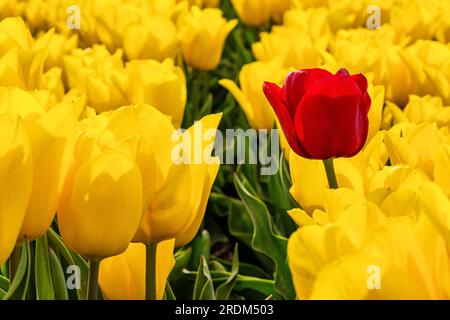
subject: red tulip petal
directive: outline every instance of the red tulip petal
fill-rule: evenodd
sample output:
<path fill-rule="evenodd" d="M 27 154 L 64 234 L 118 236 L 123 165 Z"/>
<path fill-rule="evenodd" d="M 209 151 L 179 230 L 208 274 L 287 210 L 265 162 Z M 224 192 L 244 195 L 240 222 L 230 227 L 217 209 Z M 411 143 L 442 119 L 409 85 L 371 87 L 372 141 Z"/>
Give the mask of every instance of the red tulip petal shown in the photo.
<path fill-rule="evenodd" d="M 354 74 L 356 75 L 352 75 L 351 77 L 355 82 L 358 86 L 360 88 L 361 92 L 363 92 L 367 91 L 368 85 L 368 84 L 367 80 L 365 76 L 361 74 Z"/>
<path fill-rule="evenodd" d="M 358 112 L 359 118 L 358 123 L 362 124 L 363 129 L 359 137 L 360 137 L 360 141 L 356 144 L 356 148 L 352 151 L 343 156 L 346 157 L 352 157 L 359 153 L 364 146 L 366 140 L 368 135 L 369 123 L 367 113 L 361 112 L 361 108 L 359 114 Z"/>
<path fill-rule="evenodd" d="M 358 86 L 363 94 L 362 99 L 361 106 L 365 112 L 368 112 L 370 108 L 371 104 L 371 99 L 367 91 L 368 85 L 367 80 L 364 75 L 361 74 L 351 75 L 352 78 Z"/>
<path fill-rule="evenodd" d="M 293 121 L 284 103 L 283 89 L 277 86 L 276 84 L 268 82 L 264 82 L 263 86 L 263 90 L 265 95 L 272 106 L 274 111 L 278 118 L 281 125 L 283 131 L 288 142 L 294 152 L 302 156 L 306 157 L 302 149 L 299 145 L 296 137 L 295 130 L 293 125 Z"/>
<path fill-rule="evenodd" d="M 325 70 L 316 68 L 314 69 L 306 69 L 293 72 L 289 73 L 285 81 L 283 88 L 285 89 L 286 97 L 286 106 L 292 118 L 294 117 L 297 106 L 309 87 L 317 84 L 317 82 L 328 76 L 332 76 L 332 74 Z"/>
<path fill-rule="evenodd" d="M 350 77 L 343 73 L 324 80 L 318 85 L 311 88 L 302 99 L 296 113 L 294 122 L 299 142 L 311 157 L 317 159 L 327 159 L 333 157 L 346 157 L 360 150 L 364 144 L 367 135 L 366 131 L 368 126 L 367 115 L 360 107 L 361 93 L 359 88 Z"/>
<path fill-rule="evenodd" d="M 350 74 L 347 69 L 343 68 L 341 68 L 337 71 L 336 75 L 350 76 Z"/>

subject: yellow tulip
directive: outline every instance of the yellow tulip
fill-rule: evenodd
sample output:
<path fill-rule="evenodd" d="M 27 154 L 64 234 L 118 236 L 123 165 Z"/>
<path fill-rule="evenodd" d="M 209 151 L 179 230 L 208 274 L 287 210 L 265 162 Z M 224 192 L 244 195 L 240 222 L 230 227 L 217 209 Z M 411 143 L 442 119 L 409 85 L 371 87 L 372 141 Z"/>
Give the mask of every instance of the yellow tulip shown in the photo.
<path fill-rule="evenodd" d="M 141 23 L 132 25 L 126 28 L 123 41 L 123 48 L 129 60 L 138 59 L 152 59 L 162 61 L 167 58 L 174 58 L 177 50 L 176 32 L 176 28 L 174 24 L 169 18 L 162 16 L 154 16 L 146 19 Z"/>
<path fill-rule="evenodd" d="M 427 5 L 433 2 L 433 0 L 429 1 L 425 6 L 421 1 L 415 0 L 410 0 L 408 1 L 401 1 L 396 4 L 394 4 L 390 10 L 390 23 L 394 28 L 398 35 L 407 35 L 411 40 L 413 42 L 419 39 L 430 39 L 435 31 L 436 16 L 440 15 L 438 4 L 437 6 L 436 4 L 441 1 L 434 1 L 434 5 Z"/>
<path fill-rule="evenodd" d="M 430 182 L 422 185 L 421 199 L 424 210 L 424 212 L 448 244 L 450 244 L 450 202 L 448 198 L 439 188 L 436 184 Z"/>
<path fill-rule="evenodd" d="M 254 62 L 243 66 L 240 72 L 239 77 L 240 88 L 232 81 L 227 79 L 223 79 L 218 82 L 229 91 L 230 91 L 241 107 L 245 114 L 250 126 L 256 129 L 269 129 L 273 128 L 275 120 L 275 116 L 271 107 L 264 95 L 261 89 L 264 81 L 270 81 L 276 83 L 281 83 L 286 73 L 282 68 L 282 59 L 274 59 L 273 61 L 267 62 Z"/>
<path fill-rule="evenodd" d="M 434 122 L 439 128 L 450 124 L 450 107 L 443 107 L 443 102 L 441 97 L 433 97 L 428 95 L 426 96 L 420 97 L 416 95 L 410 95 L 408 103 L 403 110 L 395 104 L 388 102 L 387 105 L 387 110 L 392 117 L 394 123 L 398 123 L 402 122 L 420 124 L 424 122 Z"/>
<path fill-rule="evenodd" d="M 140 226 L 133 241 L 148 244 L 170 239 L 177 238 L 177 244 L 189 242 L 196 234 L 204 215 L 211 188 L 218 170 L 219 165 L 215 158 L 209 163 L 201 162 L 196 164 L 193 157 L 191 163 L 175 163 L 173 157 L 178 145 L 172 136 L 177 133 L 169 118 L 150 106 L 141 104 L 139 105 L 120 108 L 105 116 L 104 122 L 101 126 L 116 137 L 111 140 L 106 134 L 102 140 L 111 146 L 111 141 L 116 144 L 131 139 L 138 139 L 132 153 L 142 175 L 143 183 L 143 204 L 142 209 L 143 215 Z M 198 139 L 203 137 L 195 137 L 194 132 L 201 130 L 215 130 L 220 120 L 221 114 L 206 116 L 183 134 L 183 139 Z M 200 143 L 196 148 L 203 146 L 199 151 L 201 156 L 211 153 L 213 136 Z M 192 143 L 188 150 L 191 156 L 196 157 L 196 149 Z"/>
<path fill-rule="evenodd" d="M 450 70 L 448 61 L 450 61 L 450 47 L 436 41 L 426 40 L 420 40 L 405 49 L 401 52 L 401 58 L 407 63 L 417 82 L 417 87 L 416 94 L 423 95 L 429 94 L 435 96 L 442 96 L 444 103 L 450 103 Z"/>
<path fill-rule="evenodd" d="M 79 111 L 74 110 L 74 104 L 62 104 L 53 108 L 46 114 L 42 116 L 35 121 L 26 122 L 30 140 L 34 170 L 33 189 L 28 207 L 26 216 L 22 228 L 20 238 L 25 238 L 34 240 L 47 231 L 54 218 L 61 194 L 62 184 L 67 173 L 69 160 L 72 150 L 72 141 L 75 131 L 75 122 L 78 117 Z M 61 128 L 61 123 L 65 124 Z"/>
<path fill-rule="evenodd" d="M 447 15 L 439 15 L 437 18 L 436 35 L 436 39 L 441 42 L 444 43 L 449 43 L 450 41 L 450 17 Z M 450 8 L 450 3 L 446 2 L 441 2 L 442 8 L 441 12 L 449 12 Z"/>
<path fill-rule="evenodd" d="M 196 6 L 200 8 L 210 7 L 215 8 L 219 7 L 220 5 L 220 0 L 176 0 L 177 2 L 182 3 L 186 3 L 190 6 Z"/>
<path fill-rule="evenodd" d="M 68 36 L 64 34 L 54 33 L 50 40 L 50 44 L 46 43 L 46 39 L 45 34 L 40 33 L 36 40 L 36 45 L 41 45 L 42 40 L 44 42 L 42 46 L 48 45 L 48 54 L 47 58 L 45 62 L 45 70 L 48 70 L 54 67 L 63 67 L 63 56 L 70 53 L 73 49 L 77 48 L 78 44 L 78 37 L 75 33 L 75 35 Z"/>
<path fill-rule="evenodd" d="M 0 113 L 0 129 L 2 138 L 0 144 L 0 246 L 0 266 L 4 263 L 11 253 L 15 245 L 24 219 L 31 190 L 33 175 L 33 168 L 27 134 L 21 119 L 17 116 L 5 113 Z"/>
<path fill-rule="evenodd" d="M 182 54 L 187 64 L 196 69 L 203 70 L 211 70 L 216 68 L 219 64 L 226 39 L 229 33 L 233 30 L 237 23 L 237 19 L 228 21 L 222 17 L 222 12 L 220 9 L 208 8 L 202 10 L 195 6 L 187 12 L 181 15 L 178 22 L 179 33 L 178 37 Z"/>
<path fill-rule="evenodd" d="M 1 20 L 7 17 L 13 16 L 17 16 L 21 14 L 26 4 L 17 0 L 0 0 L 0 20 Z"/>
<path fill-rule="evenodd" d="M 74 159 L 71 166 L 69 175 L 64 184 L 63 196 L 58 211 L 58 222 L 63 240 L 70 249 L 90 259 L 100 259 L 117 255 L 124 252 L 132 239 L 141 219 L 142 207 L 142 179 L 138 168 L 133 160 L 119 149 L 103 151 L 96 145 L 93 137 L 82 134 L 79 138 Z"/>
<path fill-rule="evenodd" d="M 144 103 L 150 104 L 163 113 L 171 116 L 173 124 L 177 127 L 181 126 L 187 99 L 187 92 L 185 75 L 180 67 L 174 66 L 174 63 L 170 58 L 161 63 L 152 60 L 140 61 L 133 61 L 127 64 L 126 70 L 129 86 L 127 91 L 129 103 L 133 104 Z"/>
<path fill-rule="evenodd" d="M 420 206 L 417 205 L 419 198 L 421 186 L 430 180 L 422 170 L 414 169 L 408 166 L 400 165 L 402 166 L 387 166 L 374 175 L 370 184 L 370 191 L 367 195 L 367 199 L 377 205 L 384 212 L 386 216 L 393 217 L 412 215 L 420 215 Z"/>
<path fill-rule="evenodd" d="M 250 26 L 254 27 L 258 27 L 264 25 L 269 22 L 271 15 L 271 8 L 272 0 L 230 0 L 241 21 Z"/>
<path fill-rule="evenodd" d="M 448 197 L 450 194 L 450 146 L 447 142 L 444 143 L 435 150 L 433 157 L 434 166 L 433 167 L 433 177 L 434 181 Z"/>
<path fill-rule="evenodd" d="M 434 229 L 429 221 L 423 218 L 415 227 L 394 221 L 370 235 L 364 247 L 351 253 L 347 253 L 340 257 L 326 255 L 329 252 L 333 252 L 332 245 L 339 245 L 339 239 L 334 239 L 325 244 L 325 256 L 321 251 L 314 261 L 309 256 L 303 266 L 318 260 L 320 265 L 314 272 L 316 276 L 311 292 L 307 292 L 299 286 L 304 283 L 299 278 L 302 268 L 298 268 L 294 276 L 300 297 L 315 299 L 449 299 L 449 278 L 448 265 L 449 261 L 443 240 Z M 369 281 L 373 269 L 379 270 L 380 286 L 372 288 Z M 294 250 L 298 240 L 294 238 L 291 247 L 291 254 L 296 254 Z M 303 241 L 318 242 L 324 238 L 312 239 L 313 235 Z M 292 270 L 299 265 L 292 264 Z M 316 250 L 311 254 L 317 254 Z M 325 265 L 321 264 L 325 259 Z"/>
<path fill-rule="evenodd" d="M 443 209 L 450 205 L 447 199 L 436 186 L 420 201 L 416 201 L 411 204 L 412 211 L 397 212 L 389 218 L 373 203 L 364 199 L 357 200 L 349 191 L 339 190 L 329 190 L 329 204 L 335 204 L 337 199 L 348 199 L 334 207 L 335 211 L 328 211 L 329 217 L 327 223 L 320 223 L 320 216 L 317 212 L 314 220 L 297 211 L 294 215 L 303 226 L 290 237 L 288 245 L 288 259 L 297 295 L 299 299 L 392 299 L 425 298 L 430 299 L 448 298 L 450 281 L 449 258 L 444 239 L 440 236 L 433 224 L 448 226 L 447 221 L 448 212 Z M 371 271 L 375 269 L 379 271 L 380 288 L 370 288 Z M 430 211 L 429 215 L 435 217 L 435 222 L 420 212 L 424 209 L 431 210 L 435 208 L 443 208 L 439 213 Z M 431 182 L 422 182 L 416 185 L 419 195 L 424 191 L 423 187 Z M 403 187 L 401 181 L 392 176 L 393 180 L 401 186 L 399 190 L 409 190 Z M 409 200 L 405 198 L 403 203 L 397 203 L 397 211 Z M 337 195 L 333 200 L 332 193 Z M 406 173 L 405 169 L 400 174 Z"/>
<path fill-rule="evenodd" d="M 191 214 L 194 214 L 194 219 L 189 225 L 187 229 L 180 233 L 176 237 L 176 245 L 177 247 L 185 245 L 192 241 L 196 235 L 200 227 L 204 217 L 207 205 L 211 190 L 219 169 L 219 163 L 215 163 L 205 167 L 201 167 L 199 171 L 200 177 L 204 180 L 199 182 L 203 184 L 203 189 L 201 193 L 201 197 L 198 202 L 193 204 Z M 195 186 L 199 189 L 201 187 Z"/>
<path fill-rule="evenodd" d="M 17 115 L 22 118 L 28 135 L 32 162 L 34 168 L 32 190 L 28 204 L 27 210 L 19 237 L 19 241 L 25 239 L 34 240 L 47 231 L 54 218 L 60 197 L 63 181 L 67 173 L 72 150 L 75 127 L 81 109 L 77 102 L 59 104 L 47 110 L 38 99 L 26 92 L 17 88 L 1 88 L 0 92 L 2 97 L 0 101 L 0 109 Z"/>
<path fill-rule="evenodd" d="M 92 1 L 80 0 L 28 0 L 23 15 L 26 19 L 27 23 L 33 31 L 36 30 L 41 30 L 51 28 L 55 28 L 58 32 L 65 33 L 71 32 L 70 31 L 67 26 L 68 13 L 67 10 L 70 6 L 75 5 L 82 7 L 82 4 L 87 3 L 92 3 Z M 87 12 L 86 8 L 82 8 L 80 12 Z M 87 17 L 83 15 L 83 21 L 87 22 L 84 18 Z M 99 2 L 98 0 L 94 2 Z M 81 24 L 84 28 L 83 24 Z"/>
<path fill-rule="evenodd" d="M 282 22 L 284 13 L 290 8 L 291 0 L 271 0 L 270 3 L 271 16 L 275 22 L 280 23 Z"/>
<path fill-rule="evenodd" d="M 130 26 L 134 24 L 139 23 L 144 20 L 142 9 L 130 2 L 119 0 L 89 0 L 80 4 L 80 11 L 82 15 L 82 21 L 80 25 L 81 29 L 80 32 L 82 39 L 90 45 L 101 42 L 111 53 L 123 47 L 123 39 L 125 30 Z"/>
<path fill-rule="evenodd" d="M 10 18 L 3 19 L 0 23 L 0 56 L 4 54 L 11 49 L 18 47 L 23 50 L 28 50 L 32 48 L 33 44 L 33 39 L 30 32 L 21 18 Z"/>
<path fill-rule="evenodd" d="M 145 245 L 136 243 L 132 243 L 125 252 L 119 255 L 105 259 L 100 263 L 99 284 L 105 298 L 109 300 L 145 300 L 145 286 L 146 252 Z M 156 267 L 157 272 L 156 275 L 156 296 L 160 301 L 163 297 L 167 279 L 175 263 L 173 253 L 175 240 L 168 240 L 159 243 L 157 248 Z"/>
<path fill-rule="evenodd" d="M 125 79 L 124 68 L 122 60 L 122 50 L 117 50 L 114 54 L 110 54 L 104 46 L 100 45 L 94 45 L 93 48 L 85 49 L 75 49 L 72 54 L 64 57 L 64 62 L 65 74 L 69 88 L 76 88 L 88 96 L 87 104 L 94 108 L 97 112 L 101 112 L 113 109 L 127 104 L 127 98 L 125 92 Z"/>
<path fill-rule="evenodd" d="M 391 25 L 384 25 L 376 30 L 362 29 L 340 30 L 331 44 L 330 44 L 332 56 L 326 55 L 327 59 L 346 67 L 352 73 L 373 73 L 373 85 L 384 85 L 386 92 L 386 98 L 400 105 L 405 105 L 410 94 L 416 91 L 418 78 L 417 80 L 409 63 L 405 62 L 404 55 L 404 42 L 397 43 L 395 38 L 396 34 Z"/>
<path fill-rule="evenodd" d="M 318 47 L 308 32 L 299 28 L 280 26 L 275 26 L 270 33 L 264 32 L 260 33 L 260 41 L 252 44 L 252 51 L 257 60 L 262 61 L 269 61 L 278 56 L 283 57 L 283 67 L 299 69 L 319 67 L 322 64 L 323 60 Z"/>
<path fill-rule="evenodd" d="M 388 156 L 383 140 L 384 136 L 384 132 L 378 132 L 360 153 L 352 158 L 339 158 L 334 160 L 338 186 L 342 188 L 347 188 L 352 190 L 363 196 L 371 191 L 371 183 L 377 173 L 385 166 Z M 311 214 L 317 209 L 323 209 L 325 205 L 325 194 L 329 188 L 324 168 L 321 161 L 303 158 L 290 151 L 289 159 L 292 182 L 290 193 L 305 211 Z"/>
<path fill-rule="evenodd" d="M 390 160 L 393 165 L 402 164 L 409 165 L 413 167 L 422 169 L 429 177 L 433 177 L 434 157 L 434 153 L 445 140 L 446 138 L 444 133 L 437 128 L 435 124 L 427 123 L 416 125 L 400 123 L 394 126 L 390 131 L 386 133 L 385 142 L 386 148 L 389 154 Z"/>
<path fill-rule="evenodd" d="M 218 8 L 220 5 L 221 0 L 203 0 L 203 7 L 207 7 Z"/>
<path fill-rule="evenodd" d="M 326 50 L 329 44 L 332 34 L 328 20 L 329 16 L 329 10 L 324 7 L 314 7 L 306 10 L 296 9 L 287 10 L 283 17 L 283 25 L 289 28 L 296 28 L 301 29 L 305 32 L 308 33 L 320 50 Z"/>
<path fill-rule="evenodd" d="M 139 229 L 134 240 L 138 242 L 153 243 L 172 238 L 176 238 L 178 245 L 183 245 L 191 241 L 196 234 L 203 218 L 212 185 L 218 172 L 219 165 L 218 161 L 214 161 L 210 164 L 203 163 L 199 164 L 171 164 L 165 180 L 161 181 L 162 185 L 151 195 Z M 218 114 L 205 117 L 183 134 L 183 139 L 193 138 L 196 129 L 201 127 L 205 130 L 216 129 L 222 115 Z M 210 149 L 205 149 L 211 141 L 204 141 L 202 151 L 210 154 Z M 196 150 L 192 149 L 193 158 Z"/>
<path fill-rule="evenodd" d="M 7 18 L 0 22 L 0 86 L 15 86 L 26 90 L 47 89 L 60 96 L 62 95 L 63 86 L 61 76 L 61 70 L 50 70 L 45 73 L 44 68 L 49 49 L 50 42 L 55 31 L 51 30 L 41 37 L 39 41 L 35 42 L 21 17 Z"/>

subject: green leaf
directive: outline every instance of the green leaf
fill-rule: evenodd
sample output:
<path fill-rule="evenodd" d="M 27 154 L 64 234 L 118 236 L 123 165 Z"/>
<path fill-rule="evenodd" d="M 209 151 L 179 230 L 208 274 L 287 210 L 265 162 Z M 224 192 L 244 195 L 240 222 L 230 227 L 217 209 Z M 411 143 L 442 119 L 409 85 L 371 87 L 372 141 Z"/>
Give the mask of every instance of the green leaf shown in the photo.
<path fill-rule="evenodd" d="M 213 284 L 206 259 L 202 256 L 200 259 L 200 262 L 194 287 L 193 300 L 215 300 L 215 296 Z"/>
<path fill-rule="evenodd" d="M 273 156 L 272 161 L 279 161 L 279 167 L 278 174 L 270 175 L 267 183 L 269 196 L 271 207 L 274 211 L 275 221 L 274 226 L 277 232 L 283 236 L 287 237 L 294 232 L 297 228 L 297 226 L 290 216 L 286 212 L 292 208 L 291 196 L 289 191 L 283 181 L 283 172 L 284 168 L 281 163 L 285 161 L 283 158 L 277 159 Z"/>
<path fill-rule="evenodd" d="M 31 266 L 31 261 L 30 246 L 27 240 L 20 248 L 16 248 L 15 250 L 20 250 L 20 261 L 13 280 L 9 288 L 4 297 L 5 300 L 25 300 L 30 280 Z"/>
<path fill-rule="evenodd" d="M 55 293 L 53 288 L 53 284 L 50 267 L 47 238 L 45 234 L 36 240 L 35 259 L 35 276 L 36 294 L 38 300 L 55 300 Z"/>
<path fill-rule="evenodd" d="M 49 242 L 54 249 L 61 254 L 61 255 L 65 260 L 68 265 L 76 265 L 80 268 L 81 276 L 81 288 L 77 290 L 77 295 L 79 300 L 84 300 L 87 294 L 87 290 L 88 274 L 89 268 L 87 263 L 82 257 L 77 254 L 70 251 L 65 245 L 58 234 L 52 229 L 50 229 L 47 234 Z"/>
<path fill-rule="evenodd" d="M 165 292 L 165 300 L 176 300 L 175 294 L 174 293 L 171 287 L 169 282 L 166 283 Z"/>
<path fill-rule="evenodd" d="M 192 253 L 191 266 L 193 269 L 197 269 L 197 264 L 200 260 L 200 257 L 203 256 L 206 260 L 208 263 L 210 258 L 211 240 L 209 233 L 206 229 L 204 229 L 198 234 L 192 242 Z"/>
<path fill-rule="evenodd" d="M 172 270 L 168 278 L 168 282 L 172 283 L 173 284 L 177 282 L 182 275 L 183 273 L 183 269 L 186 268 L 191 258 L 192 254 L 192 248 L 190 248 L 186 249 L 178 250 L 175 254 L 175 265 Z"/>
<path fill-rule="evenodd" d="M 4 276 L 0 275 L 0 289 L 2 289 L 6 292 L 8 290 L 10 282 L 9 283 L 9 279 Z"/>
<path fill-rule="evenodd" d="M 233 291 L 237 293 L 241 293 L 254 298 L 255 299 L 263 299 L 268 296 L 273 294 L 274 286 L 274 280 L 265 279 L 249 276 L 244 276 L 239 274 L 236 281 Z M 211 271 L 210 274 L 213 283 L 219 285 L 227 281 L 230 276 L 231 272 L 215 271 Z M 198 272 L 194 271 L 184 270 L 184 274 L 189 278 L 194 278 L 198 277 Z"/>
<path fill-rule="evenodd" d="M 289 200 L 290 206 L 290 208 L 300 208 L 300 206 L 297 202 L 292 196 L 289 191 L 292 185 L 292 182 L 290 177 L 289 166 L 288 162 L 285 157 L 283 152 L 280 157 L 280 163 L 279 174 L 282 187 L 286 192 Z"/>
<path fill-rule="evenodd" d="M 8 265 L 9 264 L 5 263 L 1 266 L 0 271 L 1 275 L 6 276 L 4 277 L 9 277 L 8 272 L 9 274 L 8 269 Z"/>
<path fill-rule="evenodd" d="M 286 299 L 291 299 L 295 298 L 295 293 L 292 284 L 291 276 L 289 268 L 287 264 L 287 239 L 278 235 L 274 234 L 271 218 L 266 206 L 262 201 L 251 194 L 244 186 L 236 174 L 234 178 L 236 189 L 246 208 L 252 219 L 254 230 L 252 241 L 252 245 L 253 249 L 265 255 L 273 261 L 275 265 L 275 291 L 282 297 Z"/>
<path fill-rule="evenodd" d="M 0 300 L 3 300 L 6 295 L 6 291 L 1 288 L 0 289 Z"/>
<path fill-rule="evenodd" d="M 249 295 L 249 292 L 260 293 L 257 295 L 251 297 L 254 299 L 261 299 L 271 295 L 273 291 L 274 285 L 274 280 L 262 279 L 253 277 L 243 276 L 238 276 L 238 278 L 235 286 L 234 291 L 238 293 Z"/>
<path fill-rule="evenodd" d="M 236 283 L 239 270 L 238 246 L 238 244 L 237 243 L 234 250 L 232 269 L 230 275 L 226 281 L 217 288 L 216 293 L 217 300 L 226 300 L 229 298 L 232 291 Z"/>
<path fill-rule="evenodd" d="M 247 263 L 240 261 L 239 264 L 239 271 L 240 275 L 244 275 L 256 277 L 269 279 L 271 276 L 261 268 L 253 264 Z M 214 260 L 217 260 L 222 265 L 231 269 L 232 265 L 232 262 L 222 259 L 215 257 L 214 256 Z"/>
<path fill-rule="evenodd" d="M 210 264 L 210 266 L 211 270 L 216 271 L 223 272 L 227 272 L 227 269 L 221 263 L 216 260 L 212 260 Z"/>
<path fill-rule="evenodd" d="M 49 259 L 53 285 L 55 295 L 55 299 L 60 300 L 68 300 L 67 284 L 66 281 L 62 265 L 55 251 L 50 248 L 49 251 Z"/>
<path fill-rule="evenodd" d="M 79 300 L 83 300 L 86 298 L 87 294 L 87 290 L 89 271 L 89 266 L 87 262 L 79 255 L 71 251 L 70 252 L 70 253 L 74 261 L 74 264 L 80 267 L 81 277 L 81 288 L 77 291 L 79 299 Z M 81 292 L 81 299 L 80 297 L 80 293 L 78 292 Z"/>

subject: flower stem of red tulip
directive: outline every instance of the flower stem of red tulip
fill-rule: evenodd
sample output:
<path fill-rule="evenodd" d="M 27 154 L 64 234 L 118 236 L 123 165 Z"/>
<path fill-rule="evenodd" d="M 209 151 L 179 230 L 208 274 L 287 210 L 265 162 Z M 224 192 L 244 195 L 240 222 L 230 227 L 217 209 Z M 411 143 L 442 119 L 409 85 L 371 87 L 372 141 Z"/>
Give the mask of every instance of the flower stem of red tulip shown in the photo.
<path fill-rule="evenodd" d="M 91 259 L 89 262 L 89 272 L 88 287 L 87 300 L 97 300 L 98 298 L 98 282 L 99 268 L 100 262 L 99 260 Z"/>
<path fill-rule="evenodd" d="M 156 267 L 157 247 L 157 243 L 151 243 L 146 245 L 146 300 L 157 300 L 156 291 Z"/>
<path fill-rule="evenodd" d="M 338 185 L 335 172 L 333 161 L 333 157 L 329 159 L 323 160 L 323 162 L 325 169 L 330 189 L 337 189 L 338 187 Z"/>

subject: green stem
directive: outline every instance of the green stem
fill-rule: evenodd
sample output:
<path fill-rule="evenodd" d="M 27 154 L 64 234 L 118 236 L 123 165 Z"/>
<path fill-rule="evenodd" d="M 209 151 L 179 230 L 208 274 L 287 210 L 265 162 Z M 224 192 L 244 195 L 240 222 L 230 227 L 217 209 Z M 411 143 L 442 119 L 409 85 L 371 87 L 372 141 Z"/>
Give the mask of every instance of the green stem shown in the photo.
<path fill-rule="evenodd" d="M 13 281 L 18 269 L 21 258 L 21 255 L 22 245 L 18 245 L 17 247 L 16 245 L 10 257 L 9 270 L 9 274 L 10 284 Z"/>
<path fill-rule="evenodd" d="M 330 189 L 337 189 L 338 187 L 338 185 L 335 172 L 333 161 L 333 158 L 329 158 L 331 159 L 323 160 L 323 161 Z"/>
<path fill-rule="evenodd" d="M 199 107 L 202 107 L 206 100 L 207 96 L 208 96 L 210 87 L 209 86 L 209 74 L 207 71 L 203 71 L 201 75 L 201 79 L 202 85 L 203 86 L 201 102 L 202 106 Z"/>
<path fill-rule="evenodd" d="M 89 260 L 89 272 L 88 287 L 87 300 L 97 300 L 98 298 L 98 279 L 100 262 L 101 261 L 93 259 Z"/>
<path fill-rule="evenodd" d="M 146 300 L 157 300 L 156 291 L 156 265 L 157 247 L 157 243 L 152 244 L 147 244 L 146 247 Z"/>

